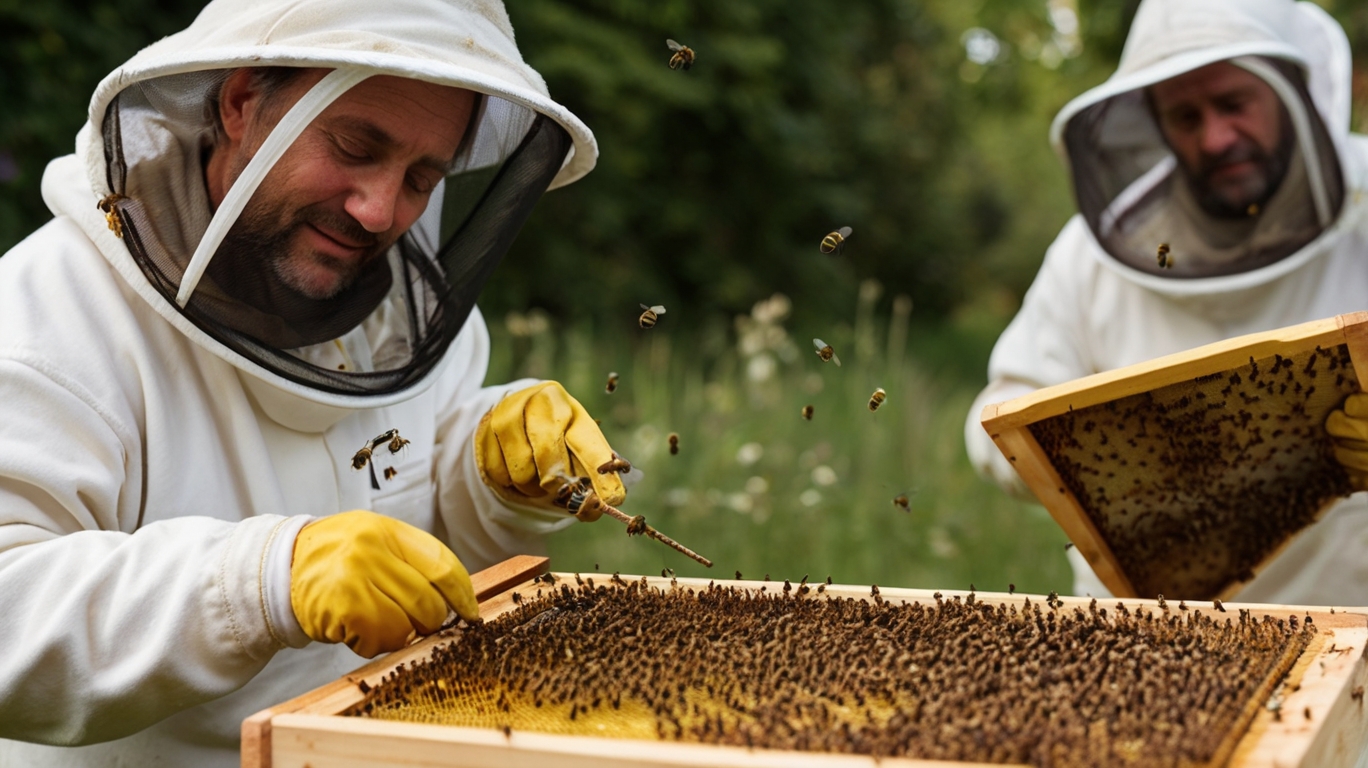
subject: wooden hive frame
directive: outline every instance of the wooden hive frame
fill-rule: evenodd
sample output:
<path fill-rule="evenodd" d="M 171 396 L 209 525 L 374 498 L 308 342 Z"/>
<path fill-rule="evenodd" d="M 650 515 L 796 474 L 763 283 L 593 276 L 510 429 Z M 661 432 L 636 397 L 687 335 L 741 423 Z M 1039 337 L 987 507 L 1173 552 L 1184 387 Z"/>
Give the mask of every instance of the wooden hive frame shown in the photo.
<path fill-rule="evenodd" d="M 1103 405 L 1136 395 L 1234 370 L 1253 360 L 1308 353 L 1317 349 L 1347 348 L 1354 376 L 1362 389 L 1368 389 L 1368 312 L 1357 312 L 1277 330 L 1238 337 L 1039 390 L 1007 402 L 987 405 L 981 415 L 982 425 L 1028 487 L 1057 522 L 1110 591 L 1116 596 L 1137 597 L 1134 575 L 1126 573 L 1114 550 L 1065 480 L 1053 460 L 1031 431 L 1031 427 L 1072 411 Z M 1292 539 L 1290 535 L 1271 551 L 1241 579 L 1231 579 L 1214 595 L 1225 599 L 1239 590 L 1240 586 L 1275 558 Z M 1317 517 L 1331 505 L 1322 505 Z"/>
<path fill-rule="evenodd" d="M 364 697 L 359 684 L 375 685 L 399 665 L 424 658 L 445 638 L 438 634 L 368 664 L 330 684 L 249 717 L 242 726 L 242 768 L 415 768 L 546 768 L 717 766 L 744 768 L 881 768 L 982 765 L 970 763 L 886 758 L 574 736 L 422 724 L 337 716 Z M 1281 766 L 1353 766 L 1368 743 L 1368 713 L 1363 704 L 1363 687 L 1368 681 L 1363 650 L 1368 643 L 1368 617 L 1358 613 L 1286 606 L 1245 605 L 1258 613 L 1296 614 L 1311 611 L 1319 634 L 1287 675 L 1280 711 L 1297 714 L 1278 718 L 1259 701 L 1249 728 L 1236 744 L 1228 765 L 1246 768 Z M 547 571 L 548 559 L 519 556 L 472 576 L 485 621 L 514 609 L 512 591 L 530 588 L 532 578 Z M 934 601 L 931 590 L 880 588 L 885 601 Z M 869 586 L 828 586 L 826 595 L 870 599 Z M 976 593 L 980 600 L 1018 605 L 1035 596 Z M 679 578 L 680 588 L 705 588 L 709 580 Z M 763 582 L 723 581 L 719 584 L 757 590 Z M 1059 598 L 1064 607 L 1087 607 L 1088 599 Z M 1130 600 L 1127 605 L 1157 608 L 1156 601 Z M 945 597 L 966 596 L 968 592 L 945 591 Z M 671 579 L 650 580 L 669 589 Z"/>

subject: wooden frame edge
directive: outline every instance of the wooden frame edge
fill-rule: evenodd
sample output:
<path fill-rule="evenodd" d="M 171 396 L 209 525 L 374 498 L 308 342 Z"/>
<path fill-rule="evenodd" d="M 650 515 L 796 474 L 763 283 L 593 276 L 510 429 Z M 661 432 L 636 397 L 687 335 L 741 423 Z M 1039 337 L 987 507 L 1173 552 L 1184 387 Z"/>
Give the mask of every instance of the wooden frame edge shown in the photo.
<path fill-rule="evenodd" d="M 1105 586 L 1117 597 L 1139 597 L 1138 592 L 1123 571 L 1110 546 L 1070 489 L 1066 485 L 1028 428 L 1023 426 L 1010 428 L 991 434 L 992 439 L 1056 522 L 1076 546 Z"/>
<path fill-rule="evenodd" d="M 272 721 L 277 715 L 302 712 L 320 703 L 353 690 L 360 695 L 357 683 L 369 677 L 377 677 L 387 671 L 398 661 L 425 653 L 430 645 L 440 641 L 442 633 L 437 633 L 400 651 L 377 658 L 339 680 L 278 705 L 253 714 L 243 721 L 240 732 L 240 765 L 244 768 L 272 768 Z M 549 557 L 518 555 L 471 575 L 472 586 L 477 602 L 484 602 L 549 569 Z"/>
<path fill-rule="evenodd" d="M 1281 352 L 1284 346 L 1292 343 L 1334 345 L 1363 341 L 1361 335 L 1368 335 L 1368 313 L 1356 312 L 1271 331 L 1241 336 L 1047 387 L 997 405 L 990 418 L 985 407 L 983 426 L 991 433 L 1022 426 L 1060 415 L 1071 409 L 1081 409 L 1245 364 L 1249 357 L 1262 358 Z M 1356 362 L 1355 373 L 1360 373 Z M 1368 376 L 1368 365 L 1363 369 Z"/>

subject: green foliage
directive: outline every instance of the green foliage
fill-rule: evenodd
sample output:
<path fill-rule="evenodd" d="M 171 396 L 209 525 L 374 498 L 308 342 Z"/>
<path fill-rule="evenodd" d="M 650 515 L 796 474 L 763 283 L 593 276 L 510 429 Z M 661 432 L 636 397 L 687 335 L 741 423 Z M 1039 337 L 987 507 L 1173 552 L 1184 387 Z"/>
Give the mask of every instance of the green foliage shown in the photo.
<path fill-rule="evenodd" d="M 978 387 L 937 364 L 938 350 L 921 345 L 906 296 L 894 299 L 892 312 L 879 311 L 879 287 L 870 280 L 860 287 L 853 322 L 840 323 L 824 340 L 834 345 L 842 366 L 823 362 L 814 354 L 810 333 L 790 329 L 790 302 L 781 296 L 764 301 L 733 324 L 686 328 L 666 314 L 651 331 L 625 327 L 597 333 L 584 326 L 558 331 L 541 311 L 493 323 L 494 347 L 491 382 L 527 376 L 557 378 L 598 417 L 611 443 L 645 473 L 622 508 L 717 562 L 711 571 L 647 538 L 627 538 L 623 525 L 608 518 L 551 536 L 549 550 L 558 570 L 592 572 L 596 562 L 607 571 L 654 574 L 667 567 L 682 575 L 730 578 L 737 569 L 750 578 L 822 579 L 830 573 L 838 582 L 1005 590 L 1010 583 L 1039 593 L 1070 590 L 1070 579 L 1062 545 L 1067 540 L 1041 508 L 1010 499 L 976 477 L 966 459 L 961 436 L 965 416 Z M 887 390 L 887 399 L 875 413 L 866 406 L 876 386 Z M 621 374 L 615 393 L 603 391 L 610 370 Z M 894 496 L 909 494 L 910 512 L 893 505 Z M 667 435 L 679 434 L 679 454 L 669 454 Z M 815 406 L 811 422 L 799 415 L 806 404 Z"/>
<path fill-rule="evenodd" d="M 589 178 L 544 200 L 484 299 L 495 311 L 540 305 L 561 316 L 621 317 L 642 301 L 688 306 L 698 315 L 719 308 L 737 312 L 775 289 L 801 298 L 810 312 L 832 318 L 851 301 L 858 278 L 870 276 L 911 295 L 921 311 L 940 317 L 988 289 L 1024 290 L 1047 243 L 1069 212 L 1068 192 L 1045 143 L 1046 110 L 1062 105 L 1070 84 L 1045 67 L 1009 52 L 989 66 L 967 65 L 960 35 L 972 25 L 998 26 L 1035 41 L 1051 35 L 1043 4 L 1023 10 L 1019 3 L 950 4 L 887 0 L 855 4 L 769 0 L 727 3 L 530 0 L 509 5 L 524 55 L 547 79 L 553 95 L 592 125 L 603 153 Z M 856 231 L 842 258 L 825 257 L 815 248 L 822 236 L 844 224 Z M 690 72 L 668 70 L 667 36 L 697 50 L 697 64 Z"/>
<path fill-rule="evenodd" d="M 145 45 L 185 27 L 199 11 L 199 4 L 182 0 L 98 0 L 94 2 L 0 0 L 0 83 L 0 175 L 0 253 L 10 247 L 51 217 L 38 192 L 42 173 L 49 159 L 74 151 L 76 133 L 86 121 L 88 103 L 98 82 Z"/>

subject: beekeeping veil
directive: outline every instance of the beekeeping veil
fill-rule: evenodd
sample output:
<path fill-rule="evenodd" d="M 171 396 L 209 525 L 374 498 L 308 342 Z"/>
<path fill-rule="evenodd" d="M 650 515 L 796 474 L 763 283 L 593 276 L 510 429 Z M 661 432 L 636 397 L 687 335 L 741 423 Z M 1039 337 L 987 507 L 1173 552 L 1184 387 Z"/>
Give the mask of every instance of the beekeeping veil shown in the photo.
<path fill-rule="evenodd" d="M 1117 71 L 1106 82 L 1070 102 L 1053 121 L 1052 142 L 1069 164 L 1079 209 L 1113 266 L 1137 282 L 1166 291 L 1232 289 L 1287 273 L 1315 254 L 1308 246 L 1335 224 L 1344 204 L 1345 188 L 1340 149 L 1348 134 L 1351 57 L 1347 39 L 1338 24 L 1313 3 L 1288 0 L 1146 0 L 1139 6 Z M 1283 106 L 1283 144 L 1277 151 L 1287 164 L 1280 183 L 1263 205 L 1251 207 L 1245 217 L 1218 217 L 1204 210 L 1158 127 L 1147 93 L 1149 86 L 1222 60 L 1256 75 L 1270 86 Z M 1159 244 L 1167 242 L 1175 265 L 1165 270 L 1157 261 Z"/>
<path fill-rule="evenodd" d="M 188 332 L 196 341 L 256 376 L 299 394 L 331 393 L 333 403 L 406 392 L 430 377 L 471 312 L 476 297 L 543 191 L 574 181 L 592 168 L 597 152 L 592 135 L 580 121 L 550 98 L 541 77 L 521 60 L 503 4 L 489 0 L 398 0 L 381 4 L 356 0 L 214 0 L 188 29 L 148 47 L 103 81 L 93 97 L 87 158 L 94 188 L 128 252 L 109 256 L 146 300 Z M 318 115 L 353 86 L 376 75 L 391 75 L 475 91 L 477 104 L 452 167 L 433 193 L 422 217 L 385 255 L 372 260 L 351 286 L 332 298 L 314 300 L 288 288 L 256 257 L 223 245 L 225 237 L 274 164 Z M 209 210 L 202 165 L 214 133 L 218 90 L 227 75 L 238 67 L 313 67 L 329 71 L 282 116 L 215 210 Z"/>

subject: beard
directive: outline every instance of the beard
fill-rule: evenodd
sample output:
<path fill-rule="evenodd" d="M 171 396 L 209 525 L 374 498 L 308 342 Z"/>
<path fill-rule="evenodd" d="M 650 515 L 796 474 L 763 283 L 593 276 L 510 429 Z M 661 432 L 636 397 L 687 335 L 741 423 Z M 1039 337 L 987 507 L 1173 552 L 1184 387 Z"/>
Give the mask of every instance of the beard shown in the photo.
<path fill-rule="evenodd" d="M 1279 188 L 1287 173 L 1291 161 L 1293 132 L 1290 125 L 1285 127 L 1278 145 L 1272 152 L 1266 151 L 1255 142 L 1244 138 L 1218 155 L 1202 154 L 1195 169 L 1184 168 L 1184 172 L 1202 209 L 1214 217 L 1226 219 L 1249 218 L 1251 205 L 1262 209 Z M 1218 182 L 1214 178 L 1223 167 L 1248 161 L 1255 167 L 1241 180 Z"/>
<path fill-rule="evenodd" d="M 352 217 L 316 204 L 285 214 L 269 202 L 253 200 L 225 236 L 220 248 L 221 252 L 234 254 L 238 263 L 266 267 L 285 288 L 307 299 L 327 301 L 350 289 L 365 270 L 391 246 L 391 242 L 382 242 Z M 350 258 L 343 259 L 314 250 L 299 241 L 306 226 L 313 226 L 338 235 L 350 242 L 362 244 L 362 252 Z"/>

